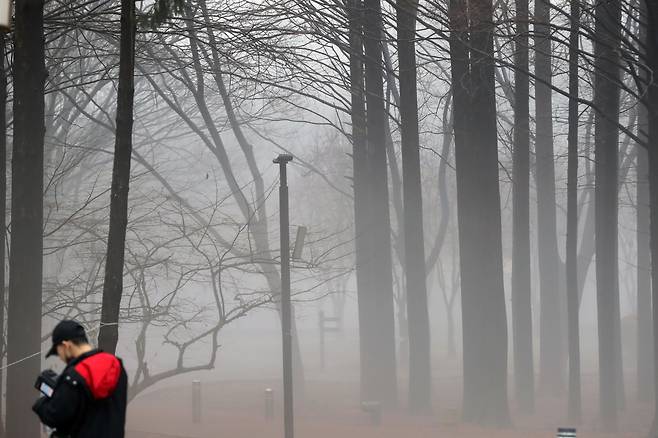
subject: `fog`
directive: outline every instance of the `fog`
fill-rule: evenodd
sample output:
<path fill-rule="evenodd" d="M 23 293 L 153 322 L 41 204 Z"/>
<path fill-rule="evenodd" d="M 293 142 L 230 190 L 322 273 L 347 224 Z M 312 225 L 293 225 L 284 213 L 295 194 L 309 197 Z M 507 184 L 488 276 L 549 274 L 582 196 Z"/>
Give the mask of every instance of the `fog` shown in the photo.
<path fill-rule="evenodd" d="M 0 438 L 36 438 L 44 434 L 30 408 L 37 396 L 32 383 L 39 370 L 66 368 L 58 357 L 45 359 L 54 326 L 63 319 L 75 319 L 85 327 L 91 344 L 121 358 L 129 375 L 126 438 L 383 437 L 550 437 L 561 428 L 576 428 L 579 437 L 658 437 L 653 297 L 652 268 L 658 269 L 657 231 L 658 198 L 649 194 L 658 187 L 658 161 L 650 160 L 646 149 L 658 141 L 658 87 L 650 79 L 658 70 L 655 14 L 648 0 L 590 4 L 585 1 L 397 0 L 183 1 L 37 2 L 36 13 L 21 0 L 1 37 L 0 150 L 6 165 L 0 174 L 2 270 L 0 312 Z M 281 249 L 288 229 L 290 254 Z"/>

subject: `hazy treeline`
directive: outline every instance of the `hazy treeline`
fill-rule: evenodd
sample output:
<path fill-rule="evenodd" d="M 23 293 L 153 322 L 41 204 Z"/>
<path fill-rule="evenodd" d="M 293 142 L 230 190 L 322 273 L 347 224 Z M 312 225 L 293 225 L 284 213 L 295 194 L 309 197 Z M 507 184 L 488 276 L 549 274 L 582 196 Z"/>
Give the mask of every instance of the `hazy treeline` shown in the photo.
<path fill-rule="evenodd" d="M 276 202 L 277 174 L 271 160 L 279 152 L 293 152 L 293 220 L 311 229 L 303 258 L 294 261 L 293 291 L 300 304 L 355 286 L 358 302 L 361 398 L 393 407 L 405 399 L 413 412 L 432 412 L 432 344 L 448 335 L 449 350 L 456 352 L 456 332 L 462 332 L 463 420 L 488 425 L 511 425 L 510 396 L 525 414 L 533 411 L 537 396 L 568 396 L 568 417 L 576 424 L 582 416 L 580 314 L 597 315 L 599 369 L 601 421 L 612 431 L 628 397 L 655 400 L 653 284 L 658 271 L 658 207 L 658 90 L 653 78 L 658 69 L 658 7 L 652 1 L 450 0 L 241 1 L 181 0 L 90 2 L 16 0 L 14 28 L 2 37 L 0 155 L 7 164 L 0 173 L 3 229 L 0 260 L 8 273 L 6 294 L 0 294 L 1 351 L 7 383 L 2 434 L 12 438 L 39 435 L 27 390 L 41 367 L 40 351 L 54 320 L 73 317 L 86 323 L 103 349 L 131 351 L 131 397 L 172 376 L 215 367 L 221 329 L 259 307 L 279 308 L 280 275 Z M 622 342 L 623 292 L 630 296 L 637 324 L 636 388 L 625 388 Z M 446 310 L 447 333 L 433 333 L 427 296 L 439 292 Z M 293 347 L 296 387 L 303 392 L 304 366 L 298 342 Z M 408 357 L 408 398 L 398 386 L 400 356 Z M 580 309 L 587 286 L 596 291 L 596 309 Z M 158 349 L 167 349 L 174 361 L 156 360 Z"/>

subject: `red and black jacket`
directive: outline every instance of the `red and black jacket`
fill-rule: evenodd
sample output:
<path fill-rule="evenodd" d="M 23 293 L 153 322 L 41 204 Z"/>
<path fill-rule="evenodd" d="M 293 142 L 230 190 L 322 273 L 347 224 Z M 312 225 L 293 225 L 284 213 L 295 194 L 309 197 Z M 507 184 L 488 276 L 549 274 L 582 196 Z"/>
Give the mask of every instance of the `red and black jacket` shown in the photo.
<path fill-rule="evenodd" d="M 43 397 L 36 402 L 33 408 L 44 424 L 56 430 L 58 436 L 67 436 L 73 438 L 124 438 L 127 397 L 127 376 L 121 360 L 111 354 L 97 350 L 93 350 L 71 361 L 59 377 L 52 398 Z"/>

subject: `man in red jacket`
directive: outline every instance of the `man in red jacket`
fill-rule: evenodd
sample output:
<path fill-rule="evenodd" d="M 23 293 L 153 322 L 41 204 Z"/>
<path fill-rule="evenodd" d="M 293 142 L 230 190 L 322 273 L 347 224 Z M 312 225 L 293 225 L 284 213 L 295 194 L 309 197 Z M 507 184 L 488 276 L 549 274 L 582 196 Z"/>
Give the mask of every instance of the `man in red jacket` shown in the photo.
<path fill-rule="evenodd" d="M 57 380 L 52 396 L 40 398 L 32 408 L 44 424 L 56 430 L 52 436 L 59 437 L 82 438 L 124 438 L 127 398 L 127 376 L 121 360 L 113 355 L 94 348 L 89 344 L 84 328 L 75 321 L 66 320 L 59 323 L 55 328 L 52 335 L 52 346 L 46 357 L 56 355 L 68 365 Z"/>

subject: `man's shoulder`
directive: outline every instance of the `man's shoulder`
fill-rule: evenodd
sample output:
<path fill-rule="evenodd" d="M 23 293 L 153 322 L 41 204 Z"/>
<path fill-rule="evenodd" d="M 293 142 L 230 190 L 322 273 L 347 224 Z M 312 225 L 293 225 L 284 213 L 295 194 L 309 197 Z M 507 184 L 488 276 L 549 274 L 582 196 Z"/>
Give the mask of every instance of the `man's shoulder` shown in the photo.
<path fill-rule="evenodd" d="M 78 361 L 72 366 L 70 371 L 72 383 L 75 386 L 79 384 L 78 375 L 94 399 L 102 399 L 111 395 L 115 390 L 121 381 L 121 377 L 125 372 L 121 360 L 112 354 L 103 352 L 98 350 L 87 354 Z"/>
<path fill-rule="evenodd" d="M 58 384 L 66 384 L 76 388 L 80 387 L 82 390 L 85 382 L 83 378 L 76 372 L 74 368 L 66 368 L 60 376 L 58 380 Z"/>

